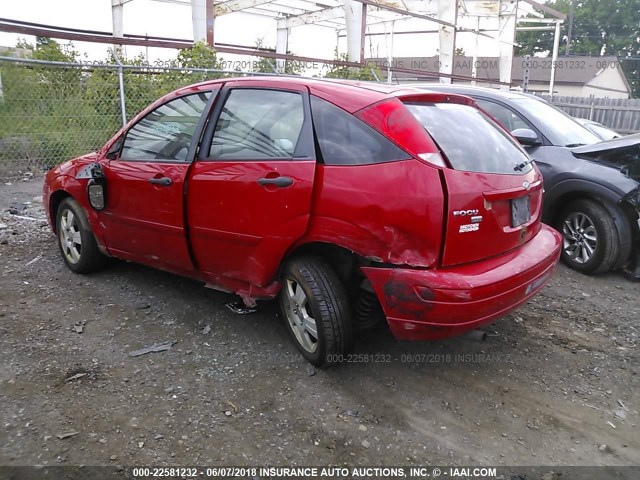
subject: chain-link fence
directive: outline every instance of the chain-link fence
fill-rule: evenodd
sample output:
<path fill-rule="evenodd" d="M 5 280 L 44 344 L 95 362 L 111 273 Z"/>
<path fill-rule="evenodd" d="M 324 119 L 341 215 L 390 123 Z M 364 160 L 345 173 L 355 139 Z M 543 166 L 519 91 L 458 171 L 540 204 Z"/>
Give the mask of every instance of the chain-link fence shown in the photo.
<path fill-rule="evenodd" d="M 243 72 L 200 69 L 159 68 L 142 66 L 97 64 L 93 65 L 64 63 L 0 57 L 0 180 L 6 181 L 45 171 L 53 165 L 101 147 L 122 125 L 124 118 L 129 119 L 159 97 L 182 86 L 228 75 L 239 76 Z"/>

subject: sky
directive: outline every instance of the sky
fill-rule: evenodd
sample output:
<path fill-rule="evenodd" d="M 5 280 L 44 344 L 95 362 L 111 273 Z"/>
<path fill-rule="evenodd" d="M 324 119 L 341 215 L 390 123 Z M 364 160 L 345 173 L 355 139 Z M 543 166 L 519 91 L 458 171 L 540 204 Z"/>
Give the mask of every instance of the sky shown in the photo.
<path fill-rule="evenodd" d="M 111 0 L 1 0 L 0 17 L 37 23 L 90 30 L 112 31 Z M 189 39 L 193 38 L 192 31 L 191 10 L 189 6 L 146 0 L 134 0 L 124 5 L 124 33 L 150 35 Z M 217 17 L 215 25 L 215 36 L 216 42 L 253 46 L 261 38 L 265 47 L 275 47 L 276 25 L 275 20 L 239 12 Z M 315 26 L 293 27 L 289 39 L 289 50 L 296 55 L 330 59 L 334 57 L 337 35 L 334 29 Z M 394 57 L 423 56 L 437 55 L 438 34 L 418 35 L 395 35 L 393 45 Z M 365 57 L 387 57 L 389 42 L 387 36 L 367 37 L 365 48 Z M 150 62 L 174 57 L 176 52 L 168 49 L 150 49 L 128 46 L 125 51 L 129 58 L 141 53 L 147 55 Z M 74 42 L 75 49 L 85 54 L 88 60 L 100 60 L 106 58 L 108 45 Z M 433 29 L 435 24 L 422 20 L 411 20 L 396 23 L 396 31 L 418 29 Z M 498 56 L 497 43 L 490 39 L 479 37 L 479 56 Z M 462 47 L 469 56 L 473 50 L 475 42 L 473 34 L 459 34 L 455 46 Z M 0 46 L 14 46 L 19 37 L 31 42 L 35 38 L 0 32 Z M 346 39 L 339 40 L 339 52 L 346 53 Z M 229 60 L 247 58 L 230 55 L 221 55 Z"/>

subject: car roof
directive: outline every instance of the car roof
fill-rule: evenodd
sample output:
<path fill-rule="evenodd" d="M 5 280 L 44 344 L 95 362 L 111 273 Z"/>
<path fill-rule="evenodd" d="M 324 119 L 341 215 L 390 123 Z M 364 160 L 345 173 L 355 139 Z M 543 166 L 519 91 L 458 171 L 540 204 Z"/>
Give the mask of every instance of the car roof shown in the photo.
<path fill-rule="evenodd" d="M 596 121 L 582 118 L 580 117 L 573 117 L 577 122 L 582 124 L 585 125 L 594 125 L 601 126 L 605 128 L 609 128 L 607 127 L 606 127 L 602 124 Z"/>
<path fill-rule="evenodd" d="M 480 87 L 468 85 L 442 84 L 411 84 L 411 87 L 417 88 L 423 90 L 427 90 L 437 92 L 455 93 L 463 95 L 479 95 L 499 99 L 511 99 L 532 98 L 541 101 L 543 100 L 531 94 L 513 91 L 501 90 L 485 87 Z"/>
<path fill-rule="evenodd" d="M 400 85 L 389 85 L 363 81 L 332 79 L 326 79 L 280 75 L 262 75 L 252 76 L 215 79 L 184 87 L 174 92 L 169 96 L 180 96 L 190 91 L 194 87 L 206 87 L 206 86 L 232 82 L 237 85 L 244 83 L 259 87 L 261 82 L 265 87 L 290 86 L 296 85 L 308 87 L 311 93 L 327 99 L 347 110 L 352 112 L 364 107 L 408 90 L 413 93 L 417 91 Z"/>
<path fill-rule="evenodd" d="M 293 76 L 261 75 L 259 76 L 251 76 L 210 80 L 181 88 L 167 95 L 157 103 L 161 103 L 170 98 L 180 96 L 193 92 L 193 88 L 205 88 L 213 85 L 232 82 L 236 85 L 244 83 L 259 88 L 263 86 L 267 87 L 306 86 L 313 94 L 329 101 L 352 113 L 377 102 L 393 97 L 415 97 L 416 93 L 428 98 L 433 93 L 433 101 L 442 101 L 442 92 L 428 92 L 423 89 L 418 89 L 405 85 L 391 85 L 371 82 L 350 80 L 301 77 Z M 459 96 L 454 93 L 455 97 Z"/>

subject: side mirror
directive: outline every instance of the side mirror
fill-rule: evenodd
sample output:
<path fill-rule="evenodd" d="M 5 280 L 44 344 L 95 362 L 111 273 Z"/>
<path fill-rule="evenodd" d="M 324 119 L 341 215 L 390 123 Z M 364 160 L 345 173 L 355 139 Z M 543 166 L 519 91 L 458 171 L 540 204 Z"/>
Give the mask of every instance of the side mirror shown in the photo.
<path fill-rule="evenodd" d="M 533 146 L 541 144 L 537 134 L 532 130 L 527 128 L 519 128 L 512 131 L 511 133 L 518 141 L 518 142 L 524 146 Z"/>
<path fill-rule="evenodd" d="M 95 210 L 99 211 L 103 210 L 106 206 L 106 183 L 104 177 L 99 179 L 90 179 L 88 185 L 88 195 L 89 201 L 91 205 Z"/>
<path fill-rule="evenodd" d="M 83 168 L 76 176 L 76 179 L 88 179 L 87 190 L 88 199 L 91 206 L 98 211 L 104 210 L 106 206 L 106 179 L 101 166 L 97 163 L 92 163 Z"/>

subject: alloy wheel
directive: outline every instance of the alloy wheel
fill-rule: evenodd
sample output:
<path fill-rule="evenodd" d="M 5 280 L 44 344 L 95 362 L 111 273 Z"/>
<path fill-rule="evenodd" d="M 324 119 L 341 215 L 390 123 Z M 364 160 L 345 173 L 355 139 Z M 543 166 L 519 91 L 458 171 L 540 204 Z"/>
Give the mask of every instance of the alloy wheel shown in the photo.
<path fill-rule="evenodd" d="M 76 217 L 70 209 L 67 209 L 62 212 L 60 219 L 59 232 L 59 239 L 62 250 L 65 256 L 70 263 L 75 264 L 80 261 L 82 250 L 82 241 L 78 222 Z"/>
<path fill-rule="evenodd" d="M 301 285 L 292 279 L 287 279 L 284 291 L 285 308 L 286 316 L 292 331 L 296 339 L 302 348 L 310 353 L 314 353 L 318 347 L 318 337 L 316 320 L 311 315 L 308 299 Z"/>
<path fill-rule="evenodd" d="M 588 262 L 594 254 L 597 246 L 597 234 L 595 226 L 591 219 L 583 213 L 579 212 L 573 212 L 566 217 L 562 226 L 563 236 L 563 248 L 565 253 L 571 260 L 581 264 Z"/>

